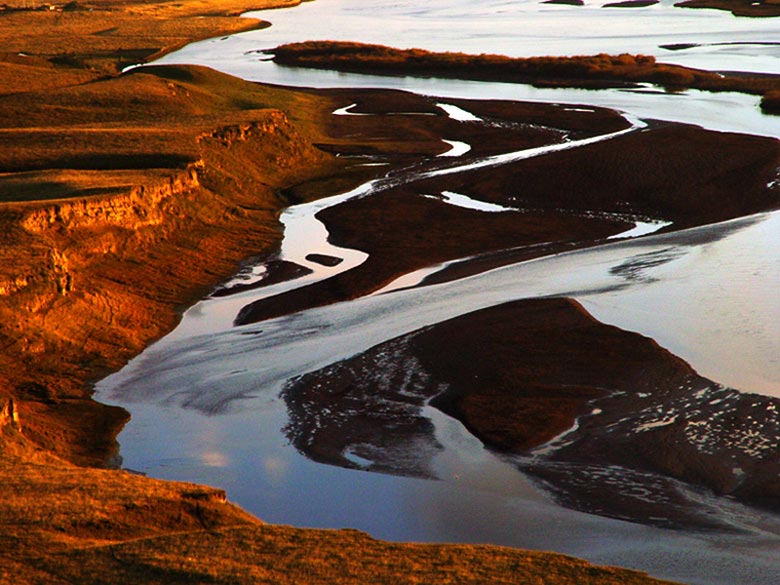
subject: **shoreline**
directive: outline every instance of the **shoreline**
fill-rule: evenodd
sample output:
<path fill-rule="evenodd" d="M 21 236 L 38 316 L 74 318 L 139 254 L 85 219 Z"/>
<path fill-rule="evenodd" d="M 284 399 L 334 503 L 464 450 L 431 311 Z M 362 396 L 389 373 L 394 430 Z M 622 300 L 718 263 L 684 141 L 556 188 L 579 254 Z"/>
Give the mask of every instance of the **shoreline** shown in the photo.
<path fill-rule="evenodd" d="M 368 259 L 352 270 L 294 290 L 248 304 L 240 312 L 235 323 L 244 325 L 374 293 L 402 275 L 437 264 L 474 258 L 449 269 L 450 276 L 479 268 L 486 269 L 559 251 L 592 246 L 627 229 L 630 217 L 656 217 L 672 222 L 667 232 L 707 224 L 780 207 L 779 196 L 767 187 L 780 160 L 780 143 L 744 135 L 709 132 L 692 126 L 653 123 L 646 129 L 581 147 L 455 174 L 415 171 L 408 182 L 377 190 L 382 196 L 353 199 L 319 212 L 316 217 L 327 227 L 331 243 L 368 254 Z M 455 207 L 425 195 L 447 192 L 458 192 L 518 213 L 488 213 Z M 502 124 L 513 116 L 512 108 L 466 101 L 450 100 Z M 592 129 L 612 130 L 617 120 L 601 119 Z M 729 195 L 735 185 L 740 185 L 744 195 L 736 203 Z M 562 108 L 549 107 L 547 117 L 555 121 Z M 443 274 L 436 275 L 427 284 L 442 282 Z M 425 230 L 420 229 L 419 218 L 426 218 Z M 640 174 L 623 170 L 644 168 Z M 522 198 L 507 195 L 523 192 Z M 516 106 L 522 111 L 526 104 Z"/>
<path fill-rule="evenodd" d="M 541 480 L 542 489 L 568 508 L 647 525 L 716 533 L 739 533 L 742 528 L 728 512 L 718 512 L 717 495 L 752 505 L 758 510 L 776 511 L 773 477 L 778 463 L 769 445 L 751 437 L 756 427 L 764 438 L 778 435 L 778 399 L 735 391 L 700 377 L 683 361 L 645 337 L 597 322 L 573 299 L 542 298 L 510 302 L 471 312 L 385 341 L 355 355 L 289 381 L 282 394 L 291 418 L 284 430 L 294 447 L 313 460 L 342 467 L 416 477 L 437 478 L 433 461 L 441 448 L 424 410 L 428 404 L 458 420 L 489 449 L 523 472 Z"/>

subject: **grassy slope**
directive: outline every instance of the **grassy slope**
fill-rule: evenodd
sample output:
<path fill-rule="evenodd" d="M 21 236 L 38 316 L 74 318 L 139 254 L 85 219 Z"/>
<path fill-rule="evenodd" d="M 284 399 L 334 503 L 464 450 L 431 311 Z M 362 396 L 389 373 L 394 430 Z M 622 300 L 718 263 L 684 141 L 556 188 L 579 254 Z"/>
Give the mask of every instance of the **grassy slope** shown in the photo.
<path fill-rule="evenodd" d="M 115 471 L 76 469 L 48 455 L 24 447 L 7 432 L 0 439 L 4 452 L 0 467 L 5 486 L 0 504 L 0 581 L 17 583 L 142 583 L 157 584 L 192 583 L 437 583 L 570 583 L 602 585 L 661 583 L 636 572 L 599 567 L 562 555 L 484 546 L 416 545 L 384 543 L 354 530 L 324 531 L 263 524 L 225 501 L 221 491 L 189 484 L 159 481 Z"/>
<path fill-rule="evenodd" d="M 115 369 L 176 323 L 176 308 L 200 296 L 219 278 L 230 274 L 245 254 L 265 250 L 279 239 L 275 216 L 283 203 L 277 189 L 337 168 L 332 158 L 313 148 L 278 110 L 267 108 L 283 102 L 292 110 L 317 112 L 317 98 L 270 90 L 198 67 L 160 68 L 47 92 L 46 99 L 30 100 L 30 94 L 0 97 L 0 140 L 9 145 L 1 155 L 0 195 L 6 202 L 0 213 L 3 236 L 0 306 L 3 321 L 0 377 L 22 414 L 26 432 L 47 447 L 80 463 L 96 463 L 111 450 L 110 432 L 125 416 L 85 400 L 85 383 Z"/>
<path fill-rule="evenodd" d="M 3 51 L 0 62 L 12 60 L 24 68 L 0 67 L 4 75 L 0 93 L 22 92 L 47 87 L 56 87 L 116 73 L 127 65 L 134 64 L 175 49 L 193 40 L 251 30 L 266 25 L 255 19 L 237 19 L 235 15 L 254 9 L 297 5 L 301 0 L 201 0 L 182 2 L 154 2 L 110 0 L 87 0 L 78 2 L 76 10 L 59 10 L 47 11 L 15 10 L 0 11 L 0 46 Z M 13 9 L 29 7 L 35 3 L 24 0 L 11 0 L 4 3 Z"/>

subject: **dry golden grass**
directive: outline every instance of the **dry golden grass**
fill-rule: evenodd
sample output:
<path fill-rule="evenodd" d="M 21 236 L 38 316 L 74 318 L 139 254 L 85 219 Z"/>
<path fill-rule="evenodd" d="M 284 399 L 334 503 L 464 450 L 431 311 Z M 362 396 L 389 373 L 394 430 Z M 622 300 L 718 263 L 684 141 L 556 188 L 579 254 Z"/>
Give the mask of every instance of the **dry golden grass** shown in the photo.
<path fill-rule="evenodd" d="M 56 68 L 50 62 L 43 59 L 29 58 L 30 64 L 10 63 L 0 59 L 0 78 L 3 82 L 0 86 L 0 95 L 21 92 L 33 92 L 47 89 L 53 86 L 81 84 L 95 78 L 95 73 L 89 70 L 72 68 Z"/>
<path fill-rule="evenodd" d="M 632 585 L 662 583 L 637 572 L 597 566 L 563 555 L 489 546 L 406 544 L 383 543 L 355 530 L 325 531 L 266 525 L 223 500 L 222 491 L 180 482 L 164 482 L 122 472 L 75 468 L 29 445 L 10 428 L 0 434 L 0 477 L 4 478 L 0 491 L 0 580 L 20 585 L 28 583 L 131 584 L 215 583 L 333 584 L 399 583 Z"/>
<path fill-rule="evenodd" d="M 135 0 L 78 1 L 73 10 L 0 10 L 0 46 L 5 54 L 17 57 L 21 53 L 33 63 L 25 70 L 0 67 L 0 94 L 66 86 L 117 73 L 123 68 L 175 49 L 193 40 L 245 31 L 264 26 L 260 20 L 234 17 L 249 10 L 297 5 L 300 0 L 204 0 L 181 2 L 146 2 Z M 13 8 L 30 8 L 35 2 L 22 0 L 11 0 L 4 3 Z M 61 7 L 65 2 L 51 4 Z"/>
<path fill-rule="evenodd" d="M 131 191 L 136 186 L 167 179 L 170 174 L 163 169 L 158 169 L 98 171 L 94 170 L 48 169 L 47 170 L 0 174 L 0 202 L 26 202 L 99 195 L 104 196 L 117 195 Z"/>
<path fill-rule="evenodd" d="M 200 158 L 198 138 L 220 126 L 245 123 L 257 117 L 263 109 L 282 107 L 290 112 L 297 127 L 317 138 L 318 113 L 327 110 L 327 102 L 310 94 L 270 89 L 199 67 L 154 67 L 84 85 L 56 89 L 48 92 L 45 99 L 31 99 L 29 94 L 8 95 L 0 98 L 0 172 L 54 169 L 119 170 L 155 168 L 183 168 Z"/>

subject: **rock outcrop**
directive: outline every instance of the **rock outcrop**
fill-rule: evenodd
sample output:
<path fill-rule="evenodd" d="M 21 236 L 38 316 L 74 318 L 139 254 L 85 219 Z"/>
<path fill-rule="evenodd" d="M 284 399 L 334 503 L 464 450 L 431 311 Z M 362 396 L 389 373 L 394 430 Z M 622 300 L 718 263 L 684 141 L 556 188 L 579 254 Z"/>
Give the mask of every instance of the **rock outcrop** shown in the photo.
<path fill-rule="evenodd" d="M 116 368 L 176 324 L 174 308 L 205 294 L 219 276 L 228 277 L 242 258 L 270 247 L 280 237 L 275 217 L 284 203 L 277 193 L 281 188 L 322 171 L 331 159 L 300 136 L 282 112 L 268 110 L 255 113 L 252 120 L 221 126 L 196 138 L 201 159 L 183 169 L 153 169 L 146 183 L 119 186 L 104 194 L 26 203 L 9 203 L 0 209 L 0 219 L 6 231 L 2 256 L 9 259 L 0 266 L 0 341 L 5 349 L 0 356 L 0 381 L 13 399 L 9 420 L 23 416 L 25 435 L 61 456 L 86 465 L 109 461 L 115 446 L 113 438 L 128 417 L 124 411 L 91 402 L 84 384 Z"/>

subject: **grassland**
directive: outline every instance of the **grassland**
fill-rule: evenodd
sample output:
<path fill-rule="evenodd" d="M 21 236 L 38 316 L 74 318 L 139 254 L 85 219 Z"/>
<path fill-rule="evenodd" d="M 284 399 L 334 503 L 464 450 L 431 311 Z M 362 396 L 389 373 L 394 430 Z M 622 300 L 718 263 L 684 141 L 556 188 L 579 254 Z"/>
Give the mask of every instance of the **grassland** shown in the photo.
<path fill-rule="evenodd" d="M 25 0 L 9 0 L 0 11 L 0 71 L 3 81 L 0 93 L 24 92 L 77 84 L 118 73 L 123 67 L 148 60 L 197 39 L 255 29 L 266 24 L 255 19 L 239 19 L 232 16 L 253 8 L 295 5 L 299 0 L 233 0 L 209 2 L 149 2 L 102 0 L 47 4 Z"/>

